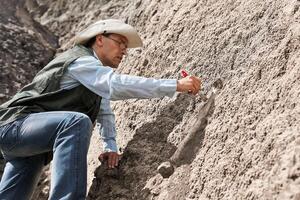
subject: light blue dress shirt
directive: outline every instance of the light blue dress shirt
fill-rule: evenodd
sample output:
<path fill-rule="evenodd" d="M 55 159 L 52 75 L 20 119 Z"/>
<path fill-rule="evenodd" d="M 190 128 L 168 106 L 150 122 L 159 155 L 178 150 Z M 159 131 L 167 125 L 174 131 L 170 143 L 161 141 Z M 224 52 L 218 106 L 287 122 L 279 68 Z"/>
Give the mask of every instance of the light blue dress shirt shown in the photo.
<path fill-rule="evenodd" d="M 102 97 L 100 108 L 97 119 L 100 124 L 100 132 L 104 145 L 104 152 L 117 152 L 118 150 L 116 142 L 116 135 L 115 116 L 110 105 L 110 100 L 121 100 L 133 98 L 151 98 L 167 96 L 172 97 L 176 91 L 177 79 L 157 79 L 119 74 L 115 73 L 111 67 L 104 66 L 94 53 L 95 56 L 87 56 L 81 57 L 74 61 L 68 68 L 61 81 L 61 88 L 70 89 L 75 87 L 81 84 L 100 96 Z"/>

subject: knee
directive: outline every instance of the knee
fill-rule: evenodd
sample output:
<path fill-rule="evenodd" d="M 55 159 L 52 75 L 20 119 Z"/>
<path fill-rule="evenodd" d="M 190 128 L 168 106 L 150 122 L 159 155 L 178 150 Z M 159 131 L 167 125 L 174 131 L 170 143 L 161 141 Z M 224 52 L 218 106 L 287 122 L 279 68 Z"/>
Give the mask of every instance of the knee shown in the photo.
<path fill-rule="evenodd" d="M 89 131 L 90 132 L 92 131 L 93 125 L 89 117 L 86 115 L 82 113 L 78 113 L 77 115 L 76 113 L 76 117 L 78 121 L 79 124 L 80 122 L 80 126 L 84 129 Z"/>

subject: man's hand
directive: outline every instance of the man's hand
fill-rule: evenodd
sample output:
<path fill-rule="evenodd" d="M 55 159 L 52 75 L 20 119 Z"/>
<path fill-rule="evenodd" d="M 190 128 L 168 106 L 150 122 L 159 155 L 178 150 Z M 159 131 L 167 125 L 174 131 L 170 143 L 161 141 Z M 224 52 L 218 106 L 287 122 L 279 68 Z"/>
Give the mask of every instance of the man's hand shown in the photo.
<path fill-rule="evenodd" d="M 98 158 L 101 162 L 107 162 L 107 165 L 109 169 L 110 169 L 114 168 L 118 166 L 119 158 L 120 160 L 120 155 L 118 153 L 114 152 L 106 152 L 101 154 L 100 154 Z"/>
<path fill-rule="evenodd" d="M 188 76 L 186 77 L 181 79 L 177 81 L 177 86 L 176 91 L 181 92 L 188 92 L 194 94 L 192 95 L 196 95 L 199 91 L 201 88 L 201 82 L 200 78 L 193 76 Z"/>

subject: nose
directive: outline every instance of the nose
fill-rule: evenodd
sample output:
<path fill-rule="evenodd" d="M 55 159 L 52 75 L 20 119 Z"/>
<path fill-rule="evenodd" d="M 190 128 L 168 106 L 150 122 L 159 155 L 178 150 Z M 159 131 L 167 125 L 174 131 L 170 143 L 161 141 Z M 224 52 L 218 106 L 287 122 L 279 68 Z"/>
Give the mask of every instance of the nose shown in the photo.
<path fill-rule="evenodd" d="M 127 48 L 125 47 L 123 48 L 121 48 L 122 55 L 127 55 Z"/>
<path fill-rule="evenodd" d="M 127 45 L 123 43 L 121 43 L 120 46 L 121 49 L 127 49 Z"/>

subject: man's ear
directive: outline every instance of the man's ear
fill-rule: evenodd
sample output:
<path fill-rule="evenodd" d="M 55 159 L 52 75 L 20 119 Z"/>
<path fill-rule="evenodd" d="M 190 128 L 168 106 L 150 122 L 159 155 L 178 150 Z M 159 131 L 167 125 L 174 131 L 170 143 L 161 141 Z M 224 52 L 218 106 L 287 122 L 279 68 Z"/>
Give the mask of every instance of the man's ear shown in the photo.
<path fill-rule="evenodd" d="M 103 46 L 103 36 L 101 35 L 97 35 L 96 37 L 96 41 L 95 41 L 98 46 L 101 47 Z"/>

